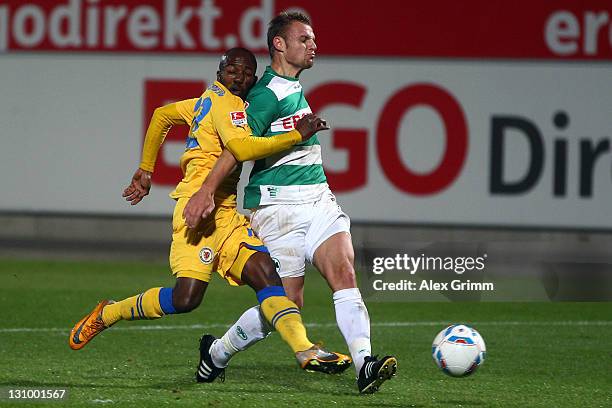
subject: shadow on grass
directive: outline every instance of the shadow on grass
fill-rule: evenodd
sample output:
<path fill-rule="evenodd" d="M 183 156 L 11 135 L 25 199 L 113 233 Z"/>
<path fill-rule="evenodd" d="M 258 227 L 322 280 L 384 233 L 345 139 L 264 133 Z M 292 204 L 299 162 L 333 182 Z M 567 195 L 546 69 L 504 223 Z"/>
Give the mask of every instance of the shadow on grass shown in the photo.
<path fill-rule="evenodd" d="M 442 405 L 459 406 L 463 407 L 482 406 L 487 406 L 491 405 L 482 401 L 467 400 L 451 399 L 448 399 L 444 400 L 437 400 L 436 403 Z"/>
<path fill-rule="evenodd" d="M 355 402 L 360 406 L 380 406 L 382 398 L 386 407 L 416 407 L 412 402 L 388 401 L 389 392 L 382 388 L 381 395 L 359 395 L 354 378 L 354 372 L 352 367 L 342 374 L 332 375 L 305 372 L 296 367 L 292 367 L 285 363 L 263 363 L 243 362 L 231 366 L 227 369 L 225 384 L 218 380 L 211 384 L 202 384 L 196 383 L 192 372 L 184 367 L 171 367 L 172 374 L 170 378 L 162 378 L 156 375 L 135 380 L 131 373 L 122 373 L 118 375 L 108 372 L 103 372 L 81 376 L 73 381 L 41 380 L 37 381 L 20 378 L 6 378 L 0 382 L 0 386 L 32 388 L 65 388 L 69 390 L 86 390 L 90 389 L 109 390 L 156 390 L 173 394 L 182 395 L 202 392 L 216 394 L 220 397 L 238 394 L 248 395 L 250 398 L 264 395 L 275 396 L 280 392 L 286 395 L 324 395 L 328 398 L 355 398 Z M 444 404 L 458 404 L 462 401 L 440 402 Z"/>
<path fill-rule="evenodd" d="M 82 375 L 74 381 L 41 380 L 37 381 L 20 378 L 6 378 L 0 382 L 0 386 L 35 388 L 47 388 L 52 387 L 69 389 L 74 388 L 85 389 L 89 388 L 148 389 L 156 389 L 174 392 L 178 389 L 188 390 L 192 391 L 200 388 L 204 390 L 208 387 L 211 391 L 223 393 L 235 393 L 238 386 L 240 392 L 257 394 L 268 393 L 278 393 L 278 388 L 282 388 L 284 392 L 293 392 L 300 393 L 305 392 L 320 393 L 322 389 L 334 395 L 353 395 L 356 391 L 356 387 L 351 375 L 327 375 L 319 373 L 309 373 L 290 367 L 285 364 L 249 364 L 245 366 L 236 365 L 229 368 L 226 375 L 226 382 L 222 383 L 218 380 L 211 384 L 200 384 L 195 381 L 193 374 L 175 366 L 173 378 L 165 381 L 159 381 L 159 377 L 140 378 L 136 382 L 130 372 L 117 375 L 110 372 L 100 372 L 94 375 L 90 374 Z"/>
<path fill-rule="evenodd" d="M 14 381 L 8 380 L 10 381 L 0 382 L 0 386 L 13 387 L 36 388 L 65 388 L 69 390 L 73 388 L 116 388 L 135 389 L 140 388 L 145 389 L 154 387 L 152 384 L 133 385 L 125 384 L 83 383 L 50 381 L 34 381 L 19 379 L 15 379 Z M 176 383 L 168 384 L 169 391 L 171 385 L 176 387 Z"/>
<path fill-rule="evenodd" d="M 226 371 L 225 387 L 215 387 L 215 392 L 228 393 L 236 392 L 236 386 L 240 386 L 240 392 L 257 394 L 266 393 L 278 393 L 278 387 L 282 388 L 284 393 L 319 393 L 324 392 L 328 395 L 344 396 L 349 395 L 355 395 L 357 391 L 351 367 L 347 373 L 336 375 L 328 375 L 321 373 L 312 373 L 303 371 L 285 364 L 259 363 L 255 365 L 251 364 L 230 366 Z M 197 384 L 204 387 L 210 384 Z"/>

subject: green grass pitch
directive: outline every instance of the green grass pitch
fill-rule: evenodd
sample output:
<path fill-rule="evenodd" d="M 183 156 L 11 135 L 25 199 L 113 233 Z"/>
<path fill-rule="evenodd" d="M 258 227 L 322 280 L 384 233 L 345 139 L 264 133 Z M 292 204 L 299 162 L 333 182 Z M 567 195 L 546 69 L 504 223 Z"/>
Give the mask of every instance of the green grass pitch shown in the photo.
<path fill-rule="evenodd" d="M 200 308 L 189 314 L 169 317 L 155 321 L 121 322 L 101 335 L 80 352 L 69 350 L 67 336 L 71 326 L 103 298 L 121 299 L 151 287 L 173 285 L 173 280 L 164 264 L 1 260 L 0 268 L 0 387 L 68 388 L 69 394 L 67 401 L 55 402 L 52 406 L 130 406 L 257 407 L 300 406 L 335 407 L 612 407 L 612 305 L 604 303 L 368 303 L 372 324 L 372 341 L 375 353 L 394 353 L 399 361 L 397 377 L 384 384 L 379 393 L 367 396 L 357 395 L 353 370 L 337 376 L 301 372 L 289 349 L 276 334 L 236 357 L 228 369 L 226 383 L 198 384 L 194 381 L 198 340 L 205 331 L 220 336 L 241 312 L 255 302 L 254 294 L 247 288 L 231 288 L 219 279 L 214 279 Z M 446 325 L 455 322 L 473 324 L 487 341 L 488 355 L 484 364 L 473 376 L 459 379 L 447 377 L 435 367 L 430 354 L 432 337 Z M 323 340 L 329 348 L 347 352 L 346 347 L 336 327 L 330 292 L 316 272 L 310 271 L 307 278 L 303 315 L 312 340 Z M 11 404 L 18 407 L 42 405 L 22 402 Z M 10 406 L 10 402 L 4 399 L 0 406 Z"/>

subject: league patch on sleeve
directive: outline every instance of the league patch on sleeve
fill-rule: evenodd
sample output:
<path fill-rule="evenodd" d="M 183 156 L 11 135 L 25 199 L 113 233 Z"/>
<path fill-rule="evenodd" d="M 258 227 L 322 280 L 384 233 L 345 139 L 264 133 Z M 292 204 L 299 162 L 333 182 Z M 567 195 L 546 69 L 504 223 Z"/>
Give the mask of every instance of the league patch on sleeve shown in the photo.
<path fill-rule="evenodd" d="M 247 119 L 246 112 L 244 111 L 233 111 L 235 112 L 230 112 L 230 115 L 231 121 L 233 125 L 238 127 L 247 125 Z"/>

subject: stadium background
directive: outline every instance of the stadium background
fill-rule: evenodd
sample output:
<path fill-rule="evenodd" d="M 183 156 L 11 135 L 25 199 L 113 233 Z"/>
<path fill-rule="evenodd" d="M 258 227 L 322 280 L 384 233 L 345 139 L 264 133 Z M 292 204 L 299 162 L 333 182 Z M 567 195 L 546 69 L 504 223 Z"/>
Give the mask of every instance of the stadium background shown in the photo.
<path fill-rule="evenodd" d="M 151 195 L 135 209 L 120 199 L 120 192 L 138 163 L 143 134 L 154 107 L 196 94 L 214 79 L 219 55 L 228 45 L 243 45 L 259 53 L 260 73 L 268 62 L 263 24 L 278 10 L 298 7 L 313 17 L 319 47 L 316 67 L 303 75 L 302 81 L 313 110 L 327 118 L 334 130 L 321 136 L 327 173 L 341 205 L 352 218 L 355 248 L 359 249 L 396 247 L 402 242 L 535 243 L 512 248 L 515 259 L 536 257 L 539 263 L 555 263 L 563 255 L 565 264 L 595 262 L 598 269 L 606 268 L 606 244 L 610 242 L 612 186 L 610 136 L 612 29 L 608 4 L 602 1 L 541 3 L 472 2 L 468 5 L 446 4 L 443 8 L 423 2 L 388 2 L 376 10 L 349 2 L 319 3 L 280 1 L 242 2 L 240 8 L 228 3 L 168 0 L 148 3 L 75 1 L 0 2 L 1 90 L 0 121 L 3 125 L 0 167 L 2 253 L 32 256 L 34 249 L 51 248 L 53 256 L 121 256 L 162 259 L 167 255 L 168 221 L 174 203 L 166 197 L 180 177 L 177 161 L 183 149 L 185 129 L 173 129 L 161 151 Z"/>
<path fill-rule="evenodd" d="M 368 257 L 442 243 L 442 251 L 483 251 L 499 255 L 489 263 L 487 272 L 522 273 L 537 277 L 537 300 L 609 300 L 612 229 L 612 118 L 612 6 L 602 0 L 541 2 L 519 1 L 424 2 L 387 0 L 374 6 L 369 2 L 319 2 L 271 0 L 232 2 L 166 0 L 143 2 L 108 0 L 0 1 L 0 140 L 0 255 L 9 269 L 13 259 L 104 261 L 143 261 L 161 264 L 167 259 L 172 202 L 167 195 L 179 178 L 178 162 L 186 129 L 173 129 L 161 152 L 150 197 L 134 208 L 121 200 L 121 192 L 137 166 L 146 124 L 155 106 L 196 95 L 214 80 L 219 56 L 229 46 L 244 46 L 257 52 L 260 74 L 268 63 L 264 25 L 278 11 L 290 8 L 303 10 L 312 17 L 318 45 L 316 67 L 303 74 L 302 82 L 313 110 L 328 119 L 333 131 L 320 135 L 327 175 L 341 205 L 353 220 L 353 238 L 362 269 L 368 269 Z M 585 290 L 575 290 L 576 279 L 592 281 Z M 503 300 L 521 300 L 515 291 Z M 556 290 L 545 287 L 552 275 Z M 592 294 L 593 287 L 606 289 Z"/>

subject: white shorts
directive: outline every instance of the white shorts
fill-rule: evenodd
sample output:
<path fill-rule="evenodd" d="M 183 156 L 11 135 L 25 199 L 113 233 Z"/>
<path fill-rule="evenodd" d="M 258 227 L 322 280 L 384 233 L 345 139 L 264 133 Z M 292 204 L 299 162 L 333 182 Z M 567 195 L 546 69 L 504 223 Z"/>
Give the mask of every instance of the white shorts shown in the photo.
<path fill-rule="evenodd" d="M 305 259 L 312 263 L 315 251 L 323 242 L 333 235 L 339 232 L 350 232 L 350 219 L 342 210 L 331 191 L 326 191 L 318 201 L 304 204 L 278 204 L 259 207 L 251 213 L 251 225 L 253 229 L 269 250 L 281 278 L 304 276 L 305 270 Z"/>

